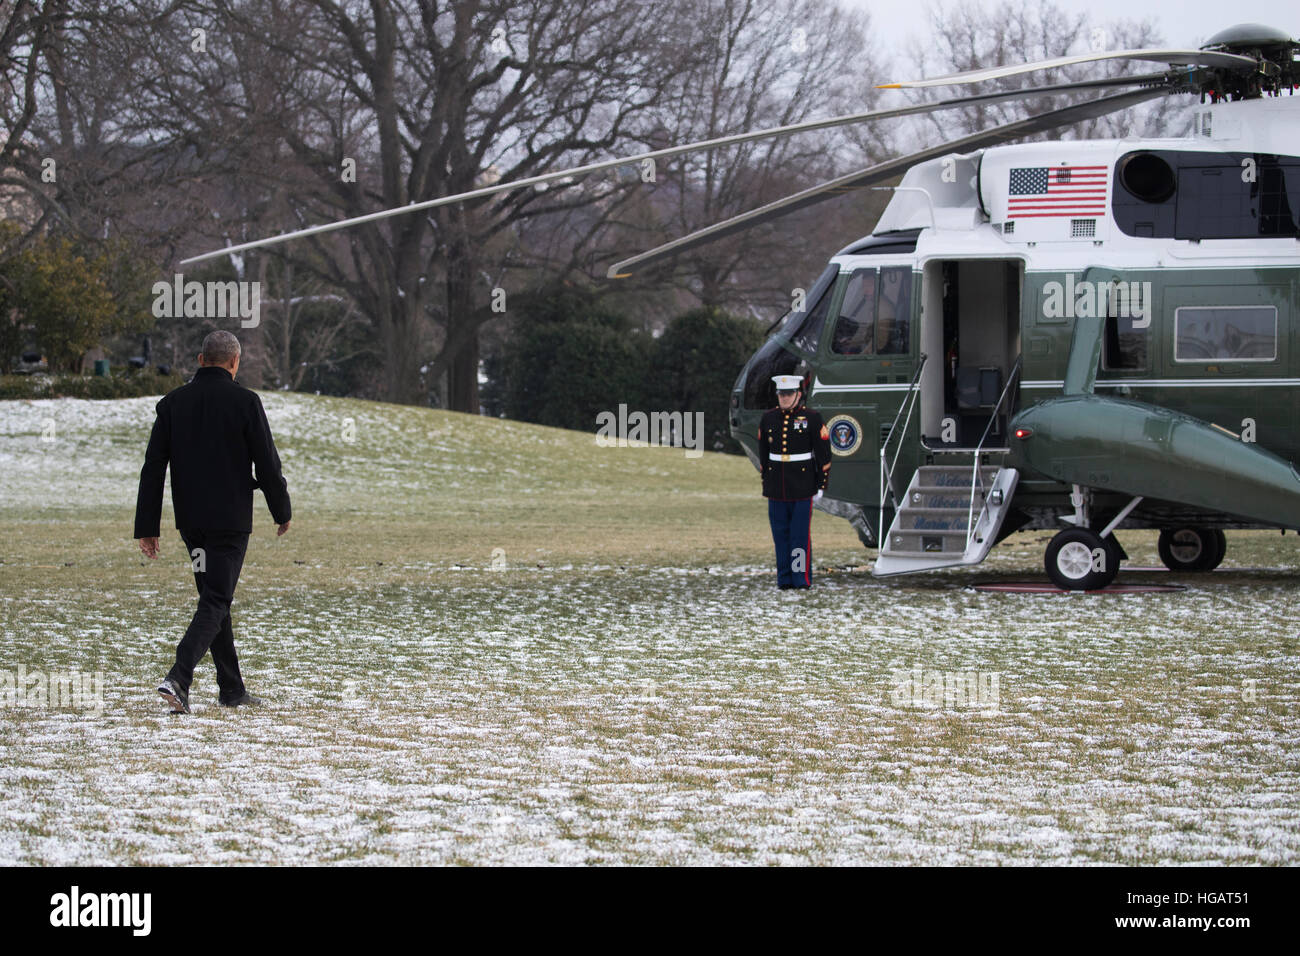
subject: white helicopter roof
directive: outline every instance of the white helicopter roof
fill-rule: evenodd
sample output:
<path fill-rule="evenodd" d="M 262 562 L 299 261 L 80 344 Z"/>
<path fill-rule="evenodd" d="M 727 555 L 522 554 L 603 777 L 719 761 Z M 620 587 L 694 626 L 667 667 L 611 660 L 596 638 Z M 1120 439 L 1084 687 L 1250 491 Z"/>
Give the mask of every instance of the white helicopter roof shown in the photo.
<path fill-rule="evenodd" d="M 1063 244 L 1062 253 L 1083 244 L 1133 252 L 1140 259 L 1164 262 L 1171 247 L 1179 260 L 1240 254 L 1239 245 L 1266 260 L 1289 259 L 1293 265 L 1298 255 L 1295 239 L 1208 240 L 1201 249 L 1184 240 L 1147 239 L 1126 234 L 1115 225 L 1113 205 L 1117 164 L 1125 154 L 1144 151 L 1165 151 L 1300 156 L 1300 97 L 1282 96 L 1196 107 L 1187 137 L 1052 141 L 999 146 L 961 155 L 955 154 L 915 165 L 908 170 L 872 234 L 921 229 L 916 250 L 917 255 L 1012 255 L 1049 259 L 1051 245 Z M 835 258 L 843 267 L 858 263 L 850 245 Z"/>

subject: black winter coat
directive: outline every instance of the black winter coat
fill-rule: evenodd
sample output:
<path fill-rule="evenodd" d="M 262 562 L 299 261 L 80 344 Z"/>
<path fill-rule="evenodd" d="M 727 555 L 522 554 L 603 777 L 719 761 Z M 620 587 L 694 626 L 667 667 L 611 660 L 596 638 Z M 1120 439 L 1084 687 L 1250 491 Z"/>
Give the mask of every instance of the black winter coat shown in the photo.
<path fill-rule="evenodd" d="M 177 529 L 214 530 L 252 532 L 253 489 L 261 486 L 274 522 L 282 525 L 291 519 L 291 505 L 280 461 L 259 396 L 234 381 L 228 370 L 215 366 L 200 367 L 191 381 L 167 394 L 156 404 L 157 413 L 140 477 L 134 527 L 134 538 L 159 537 L 165 472 L 170 464 L 173 507 Z"/>

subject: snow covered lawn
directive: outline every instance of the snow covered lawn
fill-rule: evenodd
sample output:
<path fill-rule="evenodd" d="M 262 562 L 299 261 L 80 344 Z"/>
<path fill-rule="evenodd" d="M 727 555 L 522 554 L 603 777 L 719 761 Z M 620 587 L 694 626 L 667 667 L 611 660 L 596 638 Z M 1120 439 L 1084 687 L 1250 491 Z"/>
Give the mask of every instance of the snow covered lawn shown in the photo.
<path fill-rule="evenodd" d="M 596 448 L 592 436 L 429 411 L 304 396 L 264 395 L 296 504 L 293 530 L 277 541 L 262 503 L 233 614 L 248 687 L 272 700 L 261 710 L 219 710 L 211 663 L 201 665 L 190 717 L 169 717 L 153 693 L 193 608 L 180 539 L 165 530 L 163 560 L 147 564 L 130 541 L 131 508 L 154 400 L 0 402 L 0 672 L 99 674 L 103 694 L 93 707 L 42 704 L 0 707 L 0 863 L 890 863 L 1295 863 L 1300 857 L 1300 559 L 1293 536 L 1229 533 L 1228 570 L 1198 577 L 1126 571 L 1120 580 L 1188 583 L 1188 591 L 1118 597 L 1005 595 L 971 591 L 973 581 L 1041 578 L 1042 533 L 1016 536 L 982 569 L 883 582 L 869 577 L 868 557 L 846 525 L 818 514 L 813 537 L 819 584 L 804 595 L 773 588 L 764 510 L 747 461 L 662 450 Z M 1152 535 L 1123 536 L 1137 564 L 1155 563 Z"/>

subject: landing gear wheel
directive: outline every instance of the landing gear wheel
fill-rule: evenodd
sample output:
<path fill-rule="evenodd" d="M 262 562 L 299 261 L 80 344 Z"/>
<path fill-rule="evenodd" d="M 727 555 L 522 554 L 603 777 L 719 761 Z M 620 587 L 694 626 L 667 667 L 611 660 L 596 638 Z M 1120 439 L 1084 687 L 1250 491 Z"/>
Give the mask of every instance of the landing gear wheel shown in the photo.
<path fill-rule="evenodd" d="M 1193 572 L 1208 571 L 1220 565 L 1226 552 L 1226 537 L 1220 529 L 1182 528 L 1161 530 L 1158 540 L 1158 551 L 1163 564 L 1172 571 Z"/>
<path fill-rule="evenodd" d="M 1221 564 L 1226 554 L 1227 543 L 1225 533 L 1220 529 L 1213 529 L 1211 533 L 1215 537 L 1216 549 L 1216 554 L 1214 560 L 1209 565 L 1206 570 L 1213 570 Z"/>
<path fill-rule="evenodd" d="M 1060 532 L 1050 541 L 1045 554 L 1045 568 L 1053 583 L 1065 590 L 1096 590 L 1106 587 L 1114 580 L 1119 568 L 1119 550 L 1110 535 L 1106 541 L 1093 531 L 1083 528 L 1070 528 Z"/>

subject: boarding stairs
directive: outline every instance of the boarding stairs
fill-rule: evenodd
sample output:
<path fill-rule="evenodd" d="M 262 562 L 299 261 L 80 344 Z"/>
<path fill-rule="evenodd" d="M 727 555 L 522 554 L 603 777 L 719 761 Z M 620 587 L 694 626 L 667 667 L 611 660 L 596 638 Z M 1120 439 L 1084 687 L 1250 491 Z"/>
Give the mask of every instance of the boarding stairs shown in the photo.
<path fill-rule="evenodd" d="M 1018 483 L 1017 469 L 990 465 L 980 467 L 977 473 L 973 465 L 923 465 L 916 470 L 895 512 L 893 523 L 881 546 L 873 572 L 877 576 L 981 563 L 994 543 Z"/>
<path fill-rule="evenodd" d="M 991 414 L 989 424 L 976 448 L 947 451 L 932 448 L 928 463 L 918 466 L 903 494 L 898 493 L 895 473 L 903 439 L 914 408 L 920 376 L 919 366 L 908 394 L 881 449 L 881 502 L 879 527 L 883 527 L 886 510 L 894 511 L 889 533 L 883 536 L 872 574 L 882 576 L 951 567 L 973 565 L 982 562 L 996 541 L 1014 495 L 1019 476 L 1017 469 L 1000 464 L 1009 449 L 990 445 L 990 432 L 1022 367 L 1018 359 Z M 952 460 L 952 453 L 970 460 L 953 464 L 933 464 L 933 459 L 942 456 Z M 896 435 L 898 440 L 891 459 L 889 448 Z M 926 357 L 922 354 L 920 364 L 923 368 Z"/>

